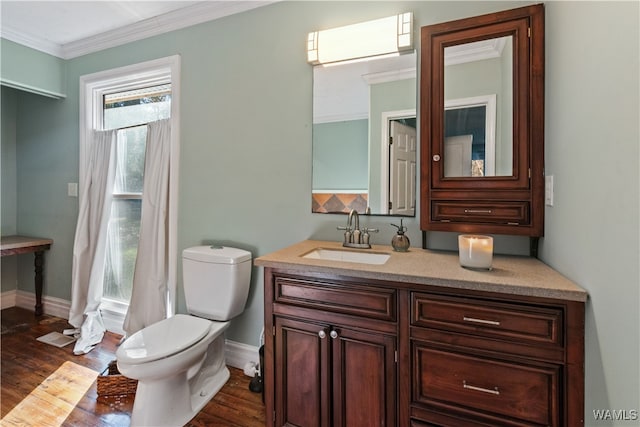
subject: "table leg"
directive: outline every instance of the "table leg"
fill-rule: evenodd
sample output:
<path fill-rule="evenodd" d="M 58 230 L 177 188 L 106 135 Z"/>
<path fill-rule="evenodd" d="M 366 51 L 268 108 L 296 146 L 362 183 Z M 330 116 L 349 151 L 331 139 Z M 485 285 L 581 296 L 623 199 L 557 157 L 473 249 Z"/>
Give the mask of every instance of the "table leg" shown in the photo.
<path fill-rule="evenodd" d="M 43 313 L 42 301 L 43 279 L 44 253 L 44 251 L 38 251 L 34 253 L 35 257 L 34 263 L 35 269 L 35 293 L 36 297 L 35 314 L 37 316 L 41 316 Z"/>

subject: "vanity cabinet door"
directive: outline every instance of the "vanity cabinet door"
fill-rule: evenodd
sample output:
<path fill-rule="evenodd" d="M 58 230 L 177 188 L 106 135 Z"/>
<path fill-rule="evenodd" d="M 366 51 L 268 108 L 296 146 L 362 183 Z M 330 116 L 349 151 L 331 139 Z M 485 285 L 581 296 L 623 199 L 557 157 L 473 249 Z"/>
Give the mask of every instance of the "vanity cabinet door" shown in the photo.
<path fill-rule="evenodd" d="M 275 360 L 275 426 L 326 427 L 331 426 L 330 409 L 330 381 L 329 377 L 330 367 L 329 339 L 326 325 L 284 318 L 276 317 L 275 322 L 275 352 L 277 356 Z"/>
<path fill-rule="evenodd" d="M 396 397 L 395 337 L 298 319 L 275 317 L 275 351 L 278 356 L 276 360 L 275 387 L 275 426 L 319 427 L 323 426 L 352 427 L 395 426 L 396 408 Z"/>
<path fill-rule="evenodd" d="M 333 426 L 344 427 L 394 426 L 396 418 L 396 381 L 395 338 L 385 335 L 333 327 L 330 333 L 332 349 L 332 365 L 334 420 Z"/>

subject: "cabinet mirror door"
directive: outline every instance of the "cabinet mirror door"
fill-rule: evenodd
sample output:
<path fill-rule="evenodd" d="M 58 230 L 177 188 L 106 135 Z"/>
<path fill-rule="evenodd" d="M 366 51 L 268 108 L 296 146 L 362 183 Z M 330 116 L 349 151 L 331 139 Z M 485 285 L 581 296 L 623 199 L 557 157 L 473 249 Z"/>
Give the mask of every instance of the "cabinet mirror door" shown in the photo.
<path fill-rule="evenodd" d="M 448 188 L 464 186 L 483 187 L 528 187 L 529 158 L 527 149 L 530 145 L 529 126 L 530 94 L 528 89 L 530 81 L 529 36 L 529 19 L 523 18 L 458 31 L 440 32 L 439 25 L 424 28 L 435 33 L 428 36 L 429 57 L 423 56 L 423 76 L 430 74 L 429 82 L 421 84 L 423 88 L 431 87 L 430 96 L 424 102 L 429 104 L 430 114 L 426 117 L 429 136 L 430 165 L 432 184 L 434 188 Z"/>
<path fill-rule="evenodd" d="M 420 113 L 420 151 L 421 230 L 449 231 L 543 236 L 544 203 L 544 5 L 534 5 L 490 14 L 427 26 L 421 29 Z"/>

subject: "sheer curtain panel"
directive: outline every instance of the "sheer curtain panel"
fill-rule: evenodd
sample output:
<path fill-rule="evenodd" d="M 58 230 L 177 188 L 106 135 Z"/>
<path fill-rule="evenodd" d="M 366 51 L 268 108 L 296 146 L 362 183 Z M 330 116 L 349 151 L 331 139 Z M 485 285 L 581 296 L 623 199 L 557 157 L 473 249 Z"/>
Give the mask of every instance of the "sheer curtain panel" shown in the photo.
<path fill-rule="evenodd" d="M 74 348 L 74 354 L 83 354 L 88 352 L 103 339 L 105 328 L 99 310 L 102 296 L 107 226 L 109 219 L 115 175 L 115 163 L 117 130 L 94 131 L 88 145 L 88 162 L 83 182 L 73 251 L 72 272 L 72 297 L 68 323 L 79 329 L 79 336 Z"/>
<path fill-rule="evenodd" d="M 139 243 L 134 273 L 131 299 L 124 323 L 124 329 L 128 336 L 145 327 L 166 318 L 166 308 L 168 287 L 168 211 L 171 140 L 171 128 L 170 119 L 149 123 L 147 135 Z"/>

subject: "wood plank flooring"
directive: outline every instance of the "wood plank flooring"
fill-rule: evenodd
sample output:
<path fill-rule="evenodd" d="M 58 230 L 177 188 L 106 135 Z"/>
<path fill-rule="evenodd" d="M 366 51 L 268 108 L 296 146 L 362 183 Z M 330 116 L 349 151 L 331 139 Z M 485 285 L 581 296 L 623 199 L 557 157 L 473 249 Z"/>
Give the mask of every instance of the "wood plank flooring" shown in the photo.
<path fill-rule="evenodd" d="M 73 344 L 59 348 L 37 341 L 36 338 L 53 331 L 62 332 L 63 329 L 70 327 L 65 320 L 50 316 L 35 317 L 32 311 L 14 307 L 0 311 L 2 333 L 0 342 L 1 364 L 0 368 L 1 402 L 0 414 L 3 418 L 49 378 L 67 361 L 85 367 L 99 373 L 105 369 L 110 361 L 115 359 L 115 352 L 121 336 L 111 333 L 107 333 L 102 343 L 86 355 L 76 356 L 72 354 Z M 231 368 L 231 378 L 223 388 L 187 426 L 192 427 L 218 426 L 223 427 L 253 427 L 264 426 L 265 415 L 261 395 L 248 390 L 250 378 L 245 376 L 240 369 Z M 123 427 L 129 426 L 133 402 L 132 398 L 114 399 L 104 402 L 97 400 L 96 382 L 93 383 L 61 424 L 53 421 L 49 425 L 56 427 L 62 426 Z M 40 405 L 41 411 L 48 412 L 47 405 Z M 32 427 L 46 427 L 40 421 Z M 2 420 L 0 426 L 8 425 L 7 420 Z M 49 420 L 56 420 L 52 411 Z"/>

